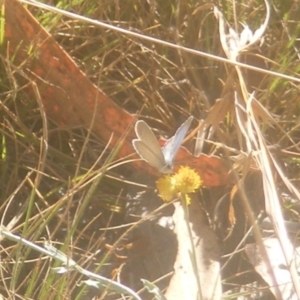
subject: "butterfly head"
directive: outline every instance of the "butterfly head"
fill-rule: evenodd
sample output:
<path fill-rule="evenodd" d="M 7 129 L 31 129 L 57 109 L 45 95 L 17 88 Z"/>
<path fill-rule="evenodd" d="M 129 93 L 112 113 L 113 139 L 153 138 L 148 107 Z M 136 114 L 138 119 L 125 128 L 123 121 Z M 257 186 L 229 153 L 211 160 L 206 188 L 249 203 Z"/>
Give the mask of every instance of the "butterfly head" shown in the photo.
<path fill-rule="evenodd" d="M 159 170 L 161 172 L 159 173 L 166 174 L 170 174 L 174 172 L 173 168 L 173 164 L 169 163 L 167 164 L 163 167 L 163 168 Z"/>

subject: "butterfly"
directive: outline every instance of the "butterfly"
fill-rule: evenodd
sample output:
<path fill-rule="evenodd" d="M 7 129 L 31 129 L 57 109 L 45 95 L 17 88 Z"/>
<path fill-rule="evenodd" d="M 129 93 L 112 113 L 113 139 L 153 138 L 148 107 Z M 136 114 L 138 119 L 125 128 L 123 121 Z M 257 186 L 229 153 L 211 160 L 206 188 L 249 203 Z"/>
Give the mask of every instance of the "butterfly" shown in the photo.
<path fill-rule="evenodd" d="M 137 121 L 135 125 L 135 131 L 138 139 L 134 139 L 132 142 L 134 148 L 138 155 L 150 165 L 155 168 L 162 173 L 173 173 L 173 161 L 189 128 L 193 119 L 193 116 L 190 116 L 177 130 L 174 136 L 167 141 L 163 147 L 161 147 L 153 132 L 146 122 L 142 120 Z"/>

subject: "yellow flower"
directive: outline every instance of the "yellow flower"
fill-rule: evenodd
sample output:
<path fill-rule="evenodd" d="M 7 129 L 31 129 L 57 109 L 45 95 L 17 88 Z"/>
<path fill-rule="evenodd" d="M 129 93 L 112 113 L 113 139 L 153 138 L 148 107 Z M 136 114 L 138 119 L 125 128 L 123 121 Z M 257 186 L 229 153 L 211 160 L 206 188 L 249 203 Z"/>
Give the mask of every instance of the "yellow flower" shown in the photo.
<path fill-rule="evenodd" d="M 171 201 L 176 193 L 177 195 L 176 186 L 176 179 L 173 178 L 173 176 L 167 175 L 167 176 L 160 178 L 156 183 L 159 193 L 160 197 L 165 201 Z"/>
<path fill-rule="evenodd" d="M 176 177 L 176 181 L 178 185 L 178 188 L 181 193 L 192 193 L 201 186 L 202 182 L 202 181 L 198 173 L 186 166 L 187 167 L 180 167 L 179 171 L 173 176 Z"/>
<path fill-rule="evenodd" d="M 176 174 L 172 175 L 168 175 L 159 179 L 156 184 L 157 184 L 158 191 L 161 198 L 165 201 L 171 201 L 175 197 L 179 195 L 196 192 L 195 191 L 202 185 L 202 181 L 199 175 L 193 170 L 188 167 L 181 167 Z M 190 197 L 186 196 L 187 202 L 188 205 L 190 201 Z"/>

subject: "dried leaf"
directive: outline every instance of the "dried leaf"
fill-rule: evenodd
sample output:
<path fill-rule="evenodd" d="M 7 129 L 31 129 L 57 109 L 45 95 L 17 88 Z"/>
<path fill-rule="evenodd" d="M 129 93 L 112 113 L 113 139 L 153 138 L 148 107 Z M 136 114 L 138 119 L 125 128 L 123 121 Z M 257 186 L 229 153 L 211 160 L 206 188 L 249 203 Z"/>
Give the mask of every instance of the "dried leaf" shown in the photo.
<path fill-rule="evenodd" d="M 279 241 L 277 238 L 265 238 L 263 241 L 268 257 L 272 270 L 268 269 L 268 265 L 263 258 L 255 244 L 250 244 L 246 245 L 245 250 L 247 256 L 249 260 L 256 270 L 269 285 L 271 291 L 277 299 L 298 299 L 297 295 L 294 290 L 291 275 L 285 259 L 283 251 Z M 296 254 L 297 268 L 298 270 L 300 267 L 300 260 L 299 254 L 300 248 L 298 247 L 294 253 Z M 286 246 L 293 252 L 293 245 L 289 242 Z"/>
<path fill-rule="evenodd" d="M 191 230 L 192 237 L 191 241 L 185 218 L 185 213 L 181 203 L 175 203 L 175 211 L 173 217 L 175 225 L 175 231 L 178 241 L 178 252 L 174 267 L 174 274 L 170 282 L 169 286 L 165 295 L 168 300 L 180 300 L 185 299 L 194 300 L 198 299 L 198 287 L 196 278 L 199 277 L 202 297 L 201 299 L 220 300 L 222 295 L 220 276 L 220 268 L 219 259 L 220 251 L 216 236 L 210 227 L 206 223 L 206 217 L 201 208 L 199 202 L 194 199 L 188 207 L 189 215 L 188 223 Z M 190 254 L 192 253 L 192 242 L 194 246 L 196 256 L 194 261 Z"/>

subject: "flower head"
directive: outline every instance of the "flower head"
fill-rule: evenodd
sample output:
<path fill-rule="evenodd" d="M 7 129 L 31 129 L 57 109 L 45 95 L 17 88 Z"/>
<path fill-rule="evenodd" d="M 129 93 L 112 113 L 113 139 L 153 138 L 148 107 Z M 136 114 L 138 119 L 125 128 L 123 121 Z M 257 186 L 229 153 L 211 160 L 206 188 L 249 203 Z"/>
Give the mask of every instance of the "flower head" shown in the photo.
<path fill-rule="evenodd" d="M 181 167 L 176 174 L 172 175 L 168 175 L 159 179 L 156 184 L 157 184 L 158 191 L 161 198 L 165 201 L 171 201 L 174 197 L 182 194 L 186 194 L 195 192 L 201 185 L 202 181 L 199 175 L 195 171 L 188 167 Z M 191 199 L 188 196 L 187 199 Z"/>

